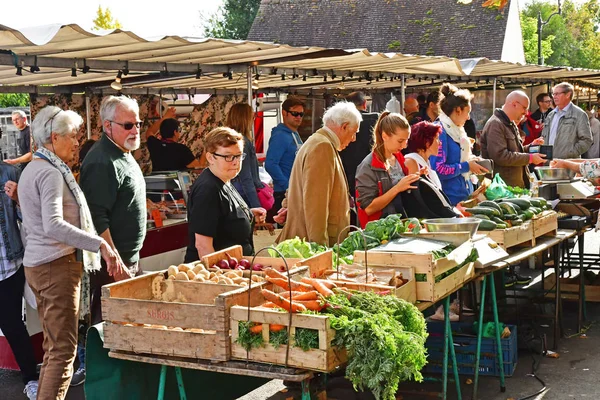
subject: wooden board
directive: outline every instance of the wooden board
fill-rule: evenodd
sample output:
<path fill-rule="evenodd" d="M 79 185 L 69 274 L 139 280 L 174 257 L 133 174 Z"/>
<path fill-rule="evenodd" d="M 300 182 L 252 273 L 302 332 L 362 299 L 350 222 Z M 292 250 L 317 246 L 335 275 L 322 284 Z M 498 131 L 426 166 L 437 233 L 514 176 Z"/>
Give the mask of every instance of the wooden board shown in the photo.
<path fill-rule="evenodd" d="M 535 237 L 533 231 L 533 225 L 532 221 L 526 221 L 521 225 L 512 227 L 505 229 L 496 229 L 492 231 L 478 231 L 479 233 L 487 235 L 505 250 L 512 247 L 523 244 L 528 244 L 533 247 L 535 244 Z"/>
<path fill-rule="evenodd" d="M 325 372 L 330 372 L 347 361 L 346 350 L 334 348 L 331 344 L 336 332 L 330 326 L 330 317 L 325 315 L 291 314 L 292 318 L 290 326 L 290 313 L 283 312 L 261 308 L 251 308 L 250 311 L 247 307 L 233 306 L 231 310 L 231 322 L 232 334 L 231 338 L 232 358 L 252 361 Z M 247 351 L 236 341 L 239 336 L 238 328 L 239 321 L 249 321 L 263 324 L 263 332 L 264 346 Z M 293 345 L 293 337 L 297 328 L 315 329 L 319 333 L 319 348 L 305 351 Z M 287 346 L 283 345 L 277 349 L 269 343 L 269 324 L 279 324 L 288 327 L 290 334 L 289 354 L 287 350 Z"/>
<path fill-rule="evenodd" d="M 412 304 L 416 303 L 417 299 L 417 293 L 416 282 L 413 277 L 403 285 L 399 287 L 395 287 L 391 286 L 365 283 L 358 283 L 332 280 L 338 286 L 347 288 L 353 290 L 364 291 L 385 292 L 389 291 L 389 294 L 410 302 Z"/>
<path fill-rule="evenodd" d="M 164 271 L 154 273 L 107 285 L 102 288 L 102 303 L 103 319 L 109 324 L 116 325 L 110 327 L 115 334 L 105 343 L 105 347 L 115 350 L 131 351 L 224 361 L 230 358 L 230 347 L 229 334 L 230 326 L 229 309 L 234 305 L 261 305 L 264 300 L 260 292 L 261 285 L 254 285 L 250 288 L 244 287 L 185 281 L 173 281 L 167 280 L 162 282 L 163 288 L 169 288 L 178 294 L 177 301 L 170 302 L 154 299 L 152 293 L 152 280 Z M 127 326 L 123 324 L 145 324 L 184 328 L 192 328 L 216 331 L 215 336 L 210 338 L 190 336 L 192 332 L 152 329 L 136 326 Z M 173 337 L 183 342 L 190 340 L 190 346 L 170 348 Z M 203 344 L 206 348 L 204 352 L 200 350 Z"/>
<path fill-rule="evenodd" d="M 547 235 L 551 236 L 555 236 L 558 229 L 558 216 L 556 212 L 552 210 L 547 210 L 532 219 L 533 230 L 533 234 L 535 238 Z"/>
<path fill-rule="evenodd" d="M 254 247 L 257 252 L 264 247 L 273 246 L 273 247 L 277 245 L 275 242 L 281 233 L 282 229 L 275 229 L 271 231 L 269 230 L 255 230 L 253 235 Z"/>
<path fill-rule="evenodd" d="M 236 245 L 207 255 L 202 258 L 202 262 L 207 269 L 210 269 L 213 265 L 222 260 L 227 260 L 227 254 L 232 257 L 236 258 L 238 261 L 244 258 L 251 262 L 268 266 L 281 270 L 287 265 L 288 269 L 293 269 L 301 260 L 301 258 L 286 258 L 285 261 L 279 257 L 270 257 L 266 251 L 260 254 L 262 256 L 255 257 L 242 255 L 242 246 Z"/>

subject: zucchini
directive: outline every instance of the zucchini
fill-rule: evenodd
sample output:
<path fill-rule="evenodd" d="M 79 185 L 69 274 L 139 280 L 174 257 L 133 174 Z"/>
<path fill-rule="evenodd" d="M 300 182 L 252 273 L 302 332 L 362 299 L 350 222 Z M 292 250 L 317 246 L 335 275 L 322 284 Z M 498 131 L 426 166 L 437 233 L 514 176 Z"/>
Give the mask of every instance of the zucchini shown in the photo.
<path fill-rule="evenodd" d="M 471 217 L 484 220 L 488 220 L 488 222 L 491 218 L 486 215 L 480 214 L 475 214 Z"/>
<path fill-rule="evenodd" d="M 525 217 L 521 219 L 525 220 L 523 221 L 532 219 L 534 215 L 533 212 L 529 211 L 530 210 L 525 210 L 521 215 Z"/>
<path fill-rule="evenodd" d="M 505 224 L 505 222 L 501 219 L 497 217 L 493 217 L 489 219 L 497 223 L 498 224 Z"/>
<path fill-rule="evenodd" d="M 523 224 L 523 220 L 522 220 L 518 218 L 511 221 L 511 222 L 513 226 L 518 226 Z"/>
<path fill-rule="evenodd" d="M 533 207 L 531 207 L 527 210 L 530 211 L 534 213 L 534 215 L 540 214 L 543 210 L 540 208 L 532 206 Z"/>
<path fill-rule="evenodd" d="M 503 218 L 505 219 L 503 220 L 514 220 L 518 218 L 517 214 L 516 213 L 514 214 L 504 214 Z"/>
<path fill-rule="evenodd" d="M 502 216 L 502 213 L 494 208 L 475 206 L 477 207 L 468 208 L 465 210 L 471 214 L 482 214 L 491 217 L 493 216 L 500 217 Z"/>
<path fill-rule="evenodd" d="M 503 213 L 503 211 L 501 207 L 496 202 L 487 200 L 479 203 L 478 203 L 477 207 L 487 207 L 492 208 L 497 210 L 498 212 Z"/>
<path fill-rule="evenodd" d="M 495 222 L 482 219 L 479 225 L 478 230 L 485 231 L 490 231 L 496 229 L 497 225 Z"/>
<path fill-rule="evenodd" d="M 503 211 L 504 214 L 517 214 L 521 211 L 519 207 L 516 205 L 511 203 L 505 202 L 503 202 L 499 204 L 499 205 Z"/>
<path fill-rule="evenodd" d="M 496 229 L 507 229 L 508 227 L 509 226 L 503 223 L 502 224 L 498 224 L 496 225 Z"/>
<path fill-rule="evenodd" d="M 529 199 L 530 203 L 531 203 L 532 207 L 535 207 L 540 208 L 541 207 L 541 203 L 538 199 L 534 198 L 530 198 L 532 199 Z"/>
<path fill-rule="evenodd" d="M 540 203 L 540 207 L 542 207 L 548 204 L 548 202 L 545 198 L 540 197 L 536 197 L 531 199 L 531 200 L 535 200 L 539 202 Z M 532 203 L 533 205 L 533 202 Z"/>
<path fill-rule="evenodd" d="M 513 199 L 506 199 L 502 201 L 504 202 L 508 202 L 512 204 L 515 204 L 523 210 L 525 210 L 531 207 L 531 203 L 527 200 L 522 198 L 515 198 Z"/>

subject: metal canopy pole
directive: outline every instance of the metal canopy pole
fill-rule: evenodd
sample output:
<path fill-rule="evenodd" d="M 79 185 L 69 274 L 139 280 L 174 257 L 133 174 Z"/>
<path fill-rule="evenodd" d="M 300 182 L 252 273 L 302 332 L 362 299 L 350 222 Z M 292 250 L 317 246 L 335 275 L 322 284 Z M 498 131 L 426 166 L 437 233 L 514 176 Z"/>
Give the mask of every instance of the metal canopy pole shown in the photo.
<path fill-rule="evenodd" d="M 247 66 L 247 73 L 246 71 L 247 77 L 247 101 L 250 106 L 252 106 L 252 68 L 249 64 L 249 66 Z"/>
<path fill-rule="evenodd" d="M 405 88 L 405 76 L 403 73 L 401 76 L 401 113 L 406 116 L 403 108 L 405 101 L 406 97 Z"/>
<path fill-rule="evenodd" d="M 496 103 L 497 85 L 497 78 L 494 78 L 493 85 L 493 109 L 492 113 L 496 108 Z"/>
<path fill-rule="evenodd" d="M 86 114 L 86 118 L 87 138 L 88 140 L 92 138 L 91 127 L 91 121 L 90 112 L 91 114 L 90 98 L 88 92 L 86 91 L 84 95 L 85 97 Z"/>

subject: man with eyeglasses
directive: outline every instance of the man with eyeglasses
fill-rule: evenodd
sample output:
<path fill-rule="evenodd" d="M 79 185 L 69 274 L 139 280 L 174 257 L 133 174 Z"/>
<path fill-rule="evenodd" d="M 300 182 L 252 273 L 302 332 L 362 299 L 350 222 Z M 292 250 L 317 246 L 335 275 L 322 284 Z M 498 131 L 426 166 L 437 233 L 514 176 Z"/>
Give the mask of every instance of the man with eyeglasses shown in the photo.
<path fill-rule="evenodd" d="M 545 121 L 542 136 L 547 144 L 553 145 L 553 158 L 558 159 L 569 159 L 578 158 L 590 148 L 592 144 L 592 136 L 589 122 L 587 114 L 580 108 L 572 103 L 574 88 L 571 84 L 564 82 L 557 85 L 553 88 L 552 94 L 556 108 L 550 112 Z"/>
<path fill-rule="evenodd" d="M 485 125 L 481 137 L 481 150 L 483 159 L 490 159 L 494 161 L 494 172 L 499 173 L 502 179 L 509 185 L 524 188 L 529 188 L 530 182 L 529 164 L 539 165 L 545 162 L 545 155 L 537 153 L 533 154 L 528 153 L 529 145 L 524 145 L 519 132 L 518 125 L 528 111 L 529 105 L 529 97 L 521 90 L 509 93 L 501 109 L 496 109 Z M 543 139 L 539 138 L 532 142 L 533 145 L 543 144 Z"/>
<path fill-rule="evenodd" d="M 541 93 L 536 96 L 536 101 L 538 105 L 538 110 L 531 114 L 531 118 L 539 123 L 543 126 L 548 115 L 553 109 L 552 106 L 552 99 L 549 93 Z"/>
<path fill-rule="evenodd" d="M 283 121 L 272 130 L 265 161 L 265 168 L 273 179 L 274 199 L 274 204 L 271 210 L 276 213 L 281 208 L 281 204 L 289 184 L 290 176 L 296 155 L 302 144 L 302 141 L 298 133 L 298 129 L 301 125 L 304 114 L 305 104 L 298 98 L 291 96 L 282 103 L 282 117 Z"/>
<path fill-rule="evenodd" d="M 20 110 L 16 110 L 11 113 L 12 124 L 19 130 L 19 134 L 17 141 L 18 146 L 21 156 L 13 159 L 8 159 L 4 160 L 5 163 L 13 165 L 18 165 L 22 171 L 32 159 L 30 125 L 28 124 L 26 113 Z"/>
<path fill-rule="evenodd" d="M 100 115 L 104 134 L 88 153 L 81 167 L 80 185 L 87 199 L 96 230 L 111 246 L 119 255 L 127 269 L 124 274 L 113 278 L 109 276 L 104 265 L 99 273 L 92 275 L 91 287 L 92 295 L 92 324 L 101 321 L 101 287 L 116 280 L 121 280 L 142 273 L 138 267 L 139 255 L 146 233 L 146 188 L 142 171 L 131 153 L 140 147 L 140 132 L 139 107 L 137 101 L 125 96 L 109 96 L 103 99 L 100 110 Z"/>

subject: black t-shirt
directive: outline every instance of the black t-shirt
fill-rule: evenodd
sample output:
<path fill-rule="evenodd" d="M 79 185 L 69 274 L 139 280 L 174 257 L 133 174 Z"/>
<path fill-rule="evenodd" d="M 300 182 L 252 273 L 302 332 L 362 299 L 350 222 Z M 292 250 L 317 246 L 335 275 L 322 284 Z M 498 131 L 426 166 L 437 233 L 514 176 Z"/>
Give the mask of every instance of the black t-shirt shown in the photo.
<path fill-rule="evenodd" d="M 17 142 L 20 153 L 21 156 L 31 152 L 30 126 L 28 124 L 24 129 L 20 131 L 17 140 Z M 24 163 L 20 166 L 22 171 L 28 163 Z"/>
<path fill-rule="evenodd" d="M 153 136 L 150 136 L 147 141 L 147 145 L 152 163 L 153 171 L 167 171 L 182 170 L 186 169 L 188 165 L 194 161 L 195 157 L 191 150 L 185 145 L 168 140 L 160 140 Z"/>
<path fill-rule="evenodd" d="M 252 237 L 251 212 L 232 184 L 226 184 L 213 174 L 209 169 L 205 169 L 196 180 L 192 186 L 188 203 L 188 230 L 189 242 L 184 262 L 198 261 L 199 257 L 195 244 L 195 233 L 212 238 L 215 251 L 235 245 L 242 245 L 244 255 L 252 255 L 254 251 Z"/>

